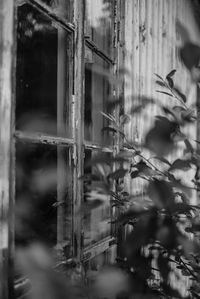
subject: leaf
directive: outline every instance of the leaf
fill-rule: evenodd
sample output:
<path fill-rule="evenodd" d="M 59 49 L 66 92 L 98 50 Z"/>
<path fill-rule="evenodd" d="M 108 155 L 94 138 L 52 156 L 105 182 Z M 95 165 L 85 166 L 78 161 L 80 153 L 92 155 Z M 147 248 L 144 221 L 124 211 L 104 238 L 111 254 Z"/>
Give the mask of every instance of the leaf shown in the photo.
<path fill-rule="evenodd" d="M 170 273 L 170 269 L 168 260 L 165 256 L 164 258 L 160 253 L 157 260 L 157 261 L 159 269 L 163 279 L 165 280 L 163 281 L 167 281 Z"/>
<path fill-rule="evenodd" d="M 150 250 L 161 250 L 163 249 L 159 246 L 153 245 L 148 248 Z"/>
<path fill-rule="evenodd" d="M 200 47 L 194 43 L 188 42 L 180 49 L 180 57 L 182 61 L 189 70 L 191 71 L 194 66 L 195 68 L 198 64 L 200 59 Z"/>
<path fill-rule="evenodd" d="M 176 22 L 176 27 L 177 33 L 179 33 L 181 37 L 181 38 L 183 41 L 183 43 L 186 43 L 190 41 L 190 34 L 184 25 L 178 20 Z"/>
<path fill-rule="evenodd" d="M 173 97 L 173 95 L 167 92 L 162 91 L 158 90 L 156 90 L 157 93 L 161 93 L 171 97 Z"/>
<path fill-rule="evenodd" d="M 176 112 L 181 112 L 187 110 L 182 106 L 175 105 L 177 106 L 173 106 L 172 110 L 174 110 Z"/>
<path fill-rule="evenodd" d="M 176 160 L 175 160 L 169 169 L 169 171 L 180 170 L 187 170 L 191 168 L 191 160 L 184 160 L 178 159 Z"/>
<path fill-rule="evenodd" d="M 176 132 L 173 133 L 171 137 L 173 138 L 174 142 L 184 141 L 186 137 L 185 134 L 184 134 L 178 129 L 177 128 Z"/>
<path fill-rule="evenodd" d="M 174 76 L 176 72 L 176 69 L 172 70 L 166 77 L 166 78 Z"/>
<path fill-rule="evenodd" d="M 173 203 L 175 204 L 171 205 L 169 209 L 171 213 L 178 214 L 185 214 L 192 210 L 192 207 L 189 205 L 185 203 Z"/>
<path fill-rule="evenodd" d="M 184 110 L 181 115 L 183 120 L 189 122 L 191 122 L 195 120 L 196 118 L 194 110 L 190 109 L 186 109 L 188 110 Z"/>
<path fill-rule="evenodd" d="M 175 92 L 180 98 L 185 104 L 187 100 L 186 97 L 180 90 L 180 89 L 176 86 L 175 85 L 173 89 Z"/>
<path fill-rule="evenodd" d="M 86 174 L 78 178 L 81 180 L 84 180 L 86 183 L 88 181 L 89 183 L 92 179 L 92 181 L 98 181 L 99 180 L 99 176 L 95 174 Z"/>
<path fill-rule="evenodd" d="M 139 176 L 139 171 L 138 170 L 136 171 L 131 172 L 131 178 L 133 179 Z"/>
<path fill-rule="evenodd" d="M 167 77 L 166 79 L 168 83 L 170 88 L 173 89 L 174 85 L 173 79 L 171 77 Z"/>
<path fill-rule="evenodd" d="M 175 176 L 174 176 L 170 173 L 168 173 L 169 178 L 170 176 L 171 181 L 171 185 L 174 189 L 175 187 L 177 191 L 181 191 L 184 196 L 182 196 L 182 200 L 185 201 L 187 201 L 187 197 L 190 197 L 191 195 L 191 188 L 181 182 L 181 180 L 175 178 Z"/>
<path fill-rule="evenodd" d="M 128 170 L 123 168 L 121 168 L 119 169 L 114 172 L 110 174 L 109 175 L 108 177 L 114 180 L 121 179 L 119 178 L 124 178 L 124 177 L 126 174 Z"/>
<path fill-rule="evenodd" d="M 116 107 L 122 104 L 123 102 L 123 98 L 121 97 L 118 98 L 114 97 L 112 98 L 107 101 L 106 102 L 107 111 L 111 111 Z"/>
<path fill-rule="evenodd" d="M 104 117 L 108 119 L 112 122 L 116 122 L 115 118 L 111 115 L 109 114 L 103 113 L 105 112 L 100 111 L 100 112 Z"/>
<path fill-rule="evenodd" d="M 188 152 L 192 154 L 194 153 L 194 150 L 191 144 L 188 139 L 185 139 L 184 142 L 186 146 L 186 152 Z"/>
<path fill-rule="evenodd" d="M 105 127 L 101 130 L 104 131 L 108 131 L 114 133 L 120 133 L 124 138 L 125 136 L 125 135 L 121 130 L 121 129 L 115 126 L 110 126 L 112 125 Z"/>
<path fill-rule="evenodd" d="M 154 158 L 153 156 L 153 158 L 158 160 L 170 166 L 171 166 L 171 163 L 166 159 L 162 157 L 155 156 Z"/>
<path fill-rule="evenodd" d="M 137 174 L 142 175 L 147 177 L 151 177 L 155 175 L 156 174 L 158 173 L 152 168 L 147 165 L 144 161 L 140 161 L 140 162 L 132 166 L 135 168 L 137 168 L 137 169 L 139 173 Z"/>
<path fill-rule="evenodd" d="M 190 276 L 191 274 L 187 271 L 189 270 L 183 269 L 181 272 L 183 276 Z"/>
<path fill-rule="evenodd" d="M 172 150 L 174 145 L 174 141 L 172 137 L 176 132 L 177 128 L 177 123 L 171 121 L 167 118 L 162 116 L 158 116 L 155 118 L 157 118 L 155 122 L 154 127 L 150 129 L 146 136 L 145 141 L 145 143 L 146 147 L 153 151 L 158 156 L 163 156 L 169 154 L 171 150 Z"/>
<path fill-rule="evenodd" d="M 179 299 L 181 298 L 182 299 L 186 297 L 182 297 L 179 291 L 175 289 L 172 289 L 174 288 L 165 282 L 163 282 L 162 281 L 161 286 L 163 289 L 164 293 L 167 299 L 168 298 L 179 298 Z"/>
<path fill-rule="evenodd" d="M 153 74 L 160 79 L 162 81 L 164 81 L 162 77 L 159 75 L 155 73 Z"/>
<path fill-rule="evenodd" d="M 128 211 L 122 214 L 120 214 L 119 218 L 118 216 L 117 222 L 122 223 L 127 223 L 131 220 L 135 220 L 134 219 L 143 215 L 145 215 L 149 213 L 149 211 L 144 209 L 138 209 L 140 210 L 133 209 L 129 209 Z"/>
<path fill-rule="evenodd" d="M 194 298 L 199 299 L 200 299 L 200 294 L 199 296 L 196 292 L 192 291 L 191 292 L 194 297 Z"/>
<path fill-rule="evenodd" d="M 157 101 L 153 98 L 152 98 L 145 96 L 137 95 L 139 96 L 134 96 L 130 98 L 132 98 L 133 104 L 129 112 L 129 114 L 139 113 L 143 110 L 142 109 L 151 104 L 155 104 L 156 102 Z M 134 103 L 135 100 L 136 103 Z"/>
<path fill-rule="evenodd" d="M 156 83 L 156 84 L 162 87 L 166 87 L 165 83 L 161 81 L 157 80 Z"/>
<path fill-rule="evenodd" d="M 182 124 L 182 117 L 181 113 L 183 112 L 177 112 L 170 108 L 166 107 L 162 106 L 164 107 L 162 107 L 164 112 L 167 114 L 169 114 L 173 117 L 174 121 L 180 124 Z"/>
<path fill-rule="evenodd" d="M 185 232 L 190 233 L 192 233 L 193 232 L 192 227 L 186 227 L 185 230 Z"/>
<path fill-rule="evenodd" d="M 200 230 L 200 223 L 195 224 L 197 223 L 195 223 L 191 225 L 193 226 L 191 227 L 186 227 L 185 230 L 187 232 L 199 232 Z"/>
<path fill-rule="evenodd" d="M 167 117 L 160 115 L 156 115 L 155 118 L 159 120 L 160 121 L 161 121 L 166 124 L 166 125 L 170 123 L 169 119 Z"/>
<path fill-rule="evenodd" d="M 121 115 L 120 118 L 120 124 L 123 125 L 128 124 L 130 121 L 131 120 L 129 115 L 125 114 L 126 115 Z"/>
<path fill-rule="evenodd" d="M 87 205 L 83 207 L 88 210 L 89 209 L 94 209 L 98 207 L 104 203 L 109 201 L 109 195 L 105 193 L 102 192 L 102 193 L 96 190 L 92 190 L 92 191 L 85 193 L 87 200 L 84 204 L 85 205 Z"/>
<path fill-rule="evenodd" d="M 135 106 L 131 108 L 130 113 L 131 114 L 133 114 L 140 113 L 145 106 L 142 104 Z"/>
<path fill-rule="evenodd" d="M 174 197 L 172 188 L 170 183 L 167 182 L 163 180 L 159 180 L 155 179 L 149 183 L 148 190 L 148 194 L 151 199 L 155 204 L 157 207 L 161 209 L 169 207 L 174 204 Z"/>

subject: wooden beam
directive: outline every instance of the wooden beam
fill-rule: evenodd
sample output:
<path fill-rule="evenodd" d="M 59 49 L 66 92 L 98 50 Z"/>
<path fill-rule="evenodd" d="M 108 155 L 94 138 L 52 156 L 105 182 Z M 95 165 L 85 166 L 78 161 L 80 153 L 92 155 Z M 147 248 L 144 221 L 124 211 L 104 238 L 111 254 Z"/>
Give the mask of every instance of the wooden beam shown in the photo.
<path fill-rule="evenodd" d="M 24 3 L 26 3 L 30 5 L 35 8 L 53 21 L 55 22 L 62 27 L 67 31 L 70 33 L 73 33 L 75 29 L 74 25 L 66 20 L 65 18 L 60 16 L 50 7 L 41 1 L 39 0 L 25 0 Z M 18 0 L 17 2 L 19 2 Z"/>
<path fill-rule="evenodd" d="M 82 252 L 82 226 L 81 207 L 83 190 L 83 186 L 82 181 L 77 179 L 83 175 L 84 151 L 83 145 L 84 123 L 84 83 L 84 72 L 85 68 L 84 61 L 84 19 L 85 1 L 75 0 L 74 3 L 75 36 L 74 67 L 74 87 L 75 109 L 74 123 L 73 125 L 74 129 L 74 133 L 76 144 L 74 147 L 74 192 L 73 217 L 74 221 L 73 226 L 73 234 L 74 238 L 73 243 L 74 254 L 77 258 L 78 261 L 80 261 Z"/>
<path fill-rule="evenodd" d="M 10 261 L 9 258 L 11 245 L 9 241 L 10 221 L 9 222 L 10 213 L 11 191 L 10 185 L 11 145 L 11 111 L 13 96 L 13 79 L 14 35 L 14 0 L 1 0 L 0 3 L 0 118 L 1 122 L 0 131 L 0 298 L 4 299 L 8 299 L 10 294 L 11 288 L 9 280 Z"/>
<path fill-rule="evenodd" d="M 85 42 L 86 46 L 99 56 L 107 62 L 111 64 L 112 65 L 114 65 L 115 62 L 101 49 L 91 40 L 89 39 L 91 38 L 85 37 Z"/>
<path fill-rule="evenodd" d="M 114 148 L 112 147 L 114 146 L 105 146 L 93 143 L 93 142 L 88 141 L 84 141 L 84 143 L 85 149 L 92 150 L 101 151 L 99 152 L 104 152 L 113 153 Z"/>
<path fill-rule="evenodd" d="M 29 142 L 34 143 L 46 144 L 57 145 L 69 146 L 74 144 L 74 140 L 73 139 L 60 137 L 52 136 L 39 133 L 24 132 L 20 131 L 15 131 L 15 133 L 14 135 L 17 140 Z"/>
<path fill-rule="evenodd" d="M 107 238 L 103 239 L 91 246 L 87 248 L 85 248 L 83 253 L 82 260 L 84 262 L 93 258 L 99 255 L 107 250 L 116 243 L 116 239 L 114 237 L 108 236 Z"/>

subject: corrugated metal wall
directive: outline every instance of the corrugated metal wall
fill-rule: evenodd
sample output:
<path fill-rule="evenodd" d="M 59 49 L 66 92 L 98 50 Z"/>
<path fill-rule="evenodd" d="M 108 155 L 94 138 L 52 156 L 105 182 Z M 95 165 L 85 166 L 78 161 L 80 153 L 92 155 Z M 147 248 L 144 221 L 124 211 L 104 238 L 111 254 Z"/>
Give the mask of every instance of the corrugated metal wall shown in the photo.
<path fill-rule="evenodd" d="M 131 95 L 147 96 L 152 97 L 163 103 L 169 103 L 170 98 L 157 93 L 156 88 L 154 73 L 165 76 L 173 69 L 177 69 L 175 82 L 186 95 L 189 102 L 196 102 L 196 87 L 191 84 L 190 75 L 180 61 L 178 57 L 178 48 L 182 43 L 181 37 L 176 28 L 176 20 L 178 20 L 188 29 L 192 41 L 199 44 L 200 40 L 200 33 L 194 17 L 190 0 L 125 0 L 125 65 L 131 76 L 126 76 L 125 91 L 125 109 L 128 114 L 131 107 L 139 103 L 140 97 L 132 102 Z M 145 136 L 145 132 L 150 128 L 154 120 L 154 116 L 159 113 L 159 109 L 154 105 L 147 108 L 140 115 L 131 115 L 131 122 L 126 125 L 125 132 L 130 140 L 142 142 Z M 132 181 L 127 178 L 126 185 L 130 192 L 135 194 L 140 193 L 142 186 L 141 179 L 136 179 Z M 196 130 L 194 126 L 190 128 L 190 132 L 195 138 Z"/>

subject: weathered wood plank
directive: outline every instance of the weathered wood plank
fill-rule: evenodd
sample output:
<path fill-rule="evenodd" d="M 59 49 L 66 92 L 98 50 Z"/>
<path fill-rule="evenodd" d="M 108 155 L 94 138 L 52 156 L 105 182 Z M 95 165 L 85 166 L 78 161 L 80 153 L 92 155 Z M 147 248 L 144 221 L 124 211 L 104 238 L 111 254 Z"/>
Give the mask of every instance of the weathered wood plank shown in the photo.
<path fill-rule="evenodd" d="M 66 20 L 65 18 L 61 16 L 57 13 L 51 8 L 47 5 L 42 2 L 43 1 L 37 0 L 26 0 L 27 3 L 34 7 L 49 18 L 50 18 L 55 22 L 61 26 L 67 31 L 70 33 L 73 33 L 75 29 L 74 24 L 71 23 L 67 21 Z M 18 0 L 16 3 L 19 2 Z"/>
<path fill-rule="evenodd" d="M 9 281 L 10 261 L 10 250 L 11 246 L 10 241 L 13 242 L 9 237 L 10 236 L 9 232 L 11 228 L 10 217 L 11 187 L 10 189 L 11 142 L 12 132 L 11 119 L 12 115 L 11 112 L 13 96 L 13 81 L 14 49 L 14 0 L 2 0 L 0 3 L 0 73 L 0 119 L 1 123 L 0 130 L 0 298 L 5 299 L 9 298 L 9 295 L 11 291 L 11 286 Z"/>
<path fill-rule="evenodd" d="M 93 246 L 86 248 L 85 249 L 83 253 L 82 259 L 85 263 L 85 261 L 91 259 L 96 256 L 100 255 L 101 253 L 106 251 L 107 250 L 115 243 L 116 243 L 116 239 L 113 237 L 110 236 L 94 244 Z"/>
<path fill-rule="evenodd" d="M 16 139 L 22 141 L 27 142 L 44 144 L 59 145 L 64 145 L 69 146 L 74 144 L 74 140 L 69 138 L 57 137 L 43 134 L 37 133 L 25 132 L 19 131 L 15 131 L 14 135 Z"/>
<path fill-rule="evenodd" d="M 84 14 L 85 8 L 84 1 L 75 0 L 75 9 L 74 13 L 75 23 L 75 51 L 74 56 L 75 62 L 75 81 L 74 85 L 75 101 L 74 135 L 77 146 L 74 147 L 74 159 L 75 163 L 74 180 L 74 205 L 73 209 L 74 229 L 74 238 L 73 242 L 74 254 L 80 262 L 82 251 L 82 218 L 80 213 L 81 209 L 83 189 L 82 181 L 77 179 L 83 175 L 84 151 L 83 143 L 84 129 L 84 104 L 84 84 L 83 80 L 84 76 L 84 59 L 85 55 L 84 34 Z"/>

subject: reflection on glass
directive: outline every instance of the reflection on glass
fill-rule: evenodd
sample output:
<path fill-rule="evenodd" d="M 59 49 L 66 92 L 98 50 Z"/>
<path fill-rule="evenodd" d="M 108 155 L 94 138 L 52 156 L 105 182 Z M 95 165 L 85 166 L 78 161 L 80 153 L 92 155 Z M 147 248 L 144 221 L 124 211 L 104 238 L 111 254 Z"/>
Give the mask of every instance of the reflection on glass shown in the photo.
<path fill-rule="evenodd" d="M 98 152 L 87 150 L 85 152 L 85 166 L 84 171 L 85 175 L 84 190 L 84 204 L 83 208 L 84 218 L 84 245 L 87 246 L 97 242 L 110 235 L 111 231 L 110 218 L 111 215 L 110 198 L 108 194 L 108 189 L 109 185 L 105 183 L 105 180 L 108 175 L 110 171 L 110 166 L 108 165 L 97 164 L 91 165 L 90 161 L 98 156 Z"/>
<path fill-rule="evenodd" d="M 112 29 L 113 13 L 114 15 L 113 8 L 113 0 L 86 0 L 86 35 L 92 39 L 98 46 L 100 48 L 109 55 L 111 55 L 112 49 Z"/>
<path fill-rule="evenodd" d="M 90 56 L 90 62 L 86 62 L 85 67 L 85 110 L 84 114 L 85 122 L 85 140 L 92 141 L 99 144 L 112 144 L 112 138 L 109 138 L 108 133 L 101 131 L 108 123 L 107 119 L 100 112 L 108 112 L 108 102 L 110 97 L 111 87 L 110 89 L 109 76 L 110 72 L 109 69 L 109 65 L 103 60 L 95 54 L 89 51 Z"/>
<path fill-rule="evenodd" d="M 40 0 L 45 4 L 46 4 L 52 8 L 55 13 L 62 17 L 66 18 L 68 20 L 66 21 L 72 22 L 73 20 L 73 12 L 72 14 L 73 6 L 73 0 Z"/>
<path fill-rule="evenodd" d="M 53 27 L 50 20 L 34 9 L 26 4 L 18 8 L 17 50 L 17 67 L 16 102 L 16 128 L 24 131 L 35 132 L 71 137 L 71 110 L 69 98 L 69 60 L 68 56 L 69 46 L 69 39 L 66 33 L 63 29 Z"/>
<path fill-rule="evenodd" d="M 107 252 L 103 252 L 90 260 L 84 263 L 84 268 L 86 275 L 87 282 L 88 284 L 93 283 L 96 278 L 96 274 L 97 276 L 99 269 L 100 271 L 102 267 L 106 265 L 106 264 L 109 259 L 107 259 Z"/>
<path fill-rule="evenodd" d="M 25 245 L 33 242 L 38 241 L 52 245 L 56 245 L 57 242 L 65 242 L 65 245 L 69 247 L 71 235 L 70 229 L 71 203 L 72 194 L 71 193 L 72 179 L 70 159 L 70 150 L 61 146 L 57 146 L 34 144 L 26 144 L 19 142 L 16 147 L 16 212 L 15 216 L 16 238 L 16 245 Z"/>

